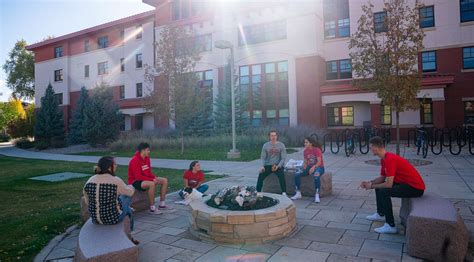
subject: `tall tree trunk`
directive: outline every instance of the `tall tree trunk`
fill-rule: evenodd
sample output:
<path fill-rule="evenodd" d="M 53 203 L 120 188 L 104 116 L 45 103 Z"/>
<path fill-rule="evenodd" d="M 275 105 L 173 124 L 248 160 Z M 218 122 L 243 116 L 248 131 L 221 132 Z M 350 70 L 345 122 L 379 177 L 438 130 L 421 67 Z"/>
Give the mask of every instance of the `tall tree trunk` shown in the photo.
<path fill-rule="evenodd" d="M 399 118 L 399 110 L 397 105 L 396 110 L 396 154 L 399 155 L 400 155 L 400 135 Z"/>

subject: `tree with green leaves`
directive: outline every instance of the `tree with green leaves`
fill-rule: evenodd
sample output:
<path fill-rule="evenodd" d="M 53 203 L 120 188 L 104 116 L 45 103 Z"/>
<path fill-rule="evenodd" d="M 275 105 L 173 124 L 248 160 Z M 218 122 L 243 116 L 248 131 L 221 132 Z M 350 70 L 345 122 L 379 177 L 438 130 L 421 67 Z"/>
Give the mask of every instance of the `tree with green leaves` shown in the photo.
<path fill-rule="evenodd" d="M 24 117 L 18 117 L 14 120 L 8 124 L 7 133 L 13 138 L 22 138 L 33 137 L 34 135 L 35 119 L 35 104 L 31 104 L 26 107 L 26 108 Z"/>
<path fill-rule="evenodd" d="M 68 141 L 71 144 L 81 144 L 87 142 L 83 135 L 84 133 L 84 109 L 85 111 L 87 101 L 89 97 L 87 89 L 84 87 L 81 88 L 80 96 L 75 109 L 73 110 L 72 115 L 69 126 Z"/>
<path fill-rule="evenodd" d="M 199 49 L 194 42 L 194 35 L 186 31 L 183 27 L 177 26 L 168 26 L 161 29 L 159 39 L 155 44 L 155 62 L 157 63 L 152 66 L 147 66 L 145 76 L 148 82 L 155 86 L 166 87 L 161 90 L 152 89 L 145 97 L 143 106 L 148 111 L 161 118 L 169 119 L 174 125 L 181 135 L 182 141 L 181 151 L 184 152 L 184 136 L 195 133 L 195 128 L 199 128 L 196 122 L 201 118 L 203 112 L 208 113 L 208 104 L 206 97 L 206 91 L 201 89 L 198 84 L 199 80 L 194 72 L 195 66 L 200 58 L 199 53 Z M 158 81 L 157 85 L 154 81 Z"/>
<path fill-rule="evenodd" d="M 214 104 L 215 108 L 214 113 L 215 128 L 216 132 L 221 133 L 230 134 L 231 132 L 232 110 L 231 106 L 232 102 L 231 99 L 230 66 L 226 65 L 224 68 L 224 78 L 223 85 L 219 87 L 219 90 Z M 237 132 L 241 132 L 248 127 L 248 117 L 245 116 L 244 113 L 248 106 L 246 97 L 239 91 L 239 87 L 236 90 L 236 128 Z"/>
<path fill-rule="evenodd" d="M 64 141 L 65 135 L 65 131 L 62 111 L 60 111 L 59 107 L 59 103 L 55 95 L 54 89 L 50 83 L 45 91 L 44 95 L 41 99 L 41 106 L 38 111 L 35 126 L 35 144 L 38 148 L 43 149 L 55 144 L 56 142 L 61 143 L 61 141 Z"/>
<path fill-rule="evenodd" d="M 16 112 L 15 107 L 9 102 L 0 102 L 0 130 L 5 131 L 6 127 L 7 129 L 8 124 L 15 120 L 18 116 L 18 112 Z"/>
<path fill-rule="evenodd" d="M 350 54 L 354 76 L 353 84 L 359 88 L 376 92 L 384 105 L 389 105 L 395 113 L 396 127 L 396 153 L 400 154 L 400 140 L 399 117 L 400 113 L 410 109 L 419 109 L 419 103 L 416 98 L 420 87 L 420 74 L 418 70 L 418 54 L 423 48 L 423 42 L 424 34 L 419 25 L 419 10 L 421 6 L 417 4 L 412 6 L 405 0 L 384 1 L 384 10 L 386 14 L 383 24 L 377 24 L 376 30 L 373 8 L 371 3 L 362 6 L 362 14 L 358 21 L 357 31 L 351 37 L 349 44 Z"/>
<path fill-rule="evenodd" d="M 6 83 L 8 87 L 12 90 L 12 97 L 20 99 L 34 99 L 34 83 L 35 85 L 34 76 L 34 54 L 26 49 L 27 44 L 25 40 L 18 40 L 12 50 L 9 52 L 7 60 L 3 66 L 3 69 L 7 75 Z"/>
<path fill-rule="evenodd" d="M 92 90 L 92 94 L 89 98 L 85 100 L 83 112 L 83 123 L 82 136 L 87 142 L 93 146 L 100 145 L 104 145 L 116 139 L 120 132 L 120 127 L 123 121 L 123 115 L 120 113 L 118 105 L 113 100 L 113 96 L 112 89 L 103 82 Z"/>

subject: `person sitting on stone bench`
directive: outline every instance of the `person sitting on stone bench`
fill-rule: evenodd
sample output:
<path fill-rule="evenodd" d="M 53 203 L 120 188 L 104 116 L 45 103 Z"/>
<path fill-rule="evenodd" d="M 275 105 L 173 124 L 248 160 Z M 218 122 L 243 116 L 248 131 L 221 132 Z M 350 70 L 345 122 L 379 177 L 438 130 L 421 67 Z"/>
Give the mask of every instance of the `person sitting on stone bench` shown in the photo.
<path fill-rule="evenodd" d="M 265 143 L 262 148 L 261 154 L 261 158 L 263 166 L 261 167 L 258 178 L 257 187 L 256 185 L 257 192 L 261 192 L 265 178 L 272 173 L 275 173 L 278 177 L 282 193 L 282 194 L 286 196 L 286 184 L 283 167 L 285 163 L 286 155 L 286 148 L 284 144 L 278 141 L 277 131 L 271 130 L 269 134 L 270 141 Z"/>
<path fill-rule="evenodd" d="M 129 164 L 128 171 L 128 183 L 132 185 L 136 189 L 140 191 L 148 191 L 148 195 L 150 204 L 149 212 L 153 214 L 162 214 L 161 210 L 171 210 L 172 208 L 166 205 L 165 202 L 166 193 L 167 193 L 168 182 L 167 178 L 158 177 L 154 175 L 151 171 L 150 156 L 150 145 L 147 143 L 140 143 L 137 148 L 137 152 L 131 160 Z M 155 203 L 155 190 L 157 185 L 161 185 L 160 194 L 160 202 L 158 208 L 156 208 Z"/>
<path fill-rule="evenodd" d="M 386 223 L 381 227 L 375 229 L 374 231 L 378 233 L 397 233 L 397 229 L 395 225 L 392 207 L 391 197 L 405 198 L 420 197 L 424 194 L 425 186 L 424 181 L 416 169 L 404 158 L 385 150 L 383 139 L 379 137 L 373 137 L 370 141 L 370 147 L 373 154 L 381 158 L 381 172 L 379 177 L 369 181 L 365 181 L 361 182 L 360 187 L 368 190 L 375 189 L 376 195 L 377 212 L 366 217 L 370 221 L 383 221 L 385 216 Z"/>
<path fill-rule="evenodd" d="M 186 188 L 188 188 L 195 189 L 201 193 L 205 193 L 208 190 L 209 186 L 203 183 L 205 180 L 204 174 L 201 170 L 201 167 L 199 161 L 192 161 L 190 164 L 189 169 L 185 171 L 183 175 L 183 179 L 184 189 L 180 190 L 179 194 L 181 198 L 185 199 L 183 193 Z"/>
<path fill-rule="evenodd" d="M 290 199 L 294 200 L 301 199 L 302 197 L 300 189 L 301 187 L 301 177 L 304 176 L 310 175 L 314 176 L 315 188 L 315 202 L 319 204 L 320 200 L 319 194 L 321 187 L 321 176 L 324 175 L 324 168 L 322 152 L 322 145 L 310 137 L 306 137 L 304 143 L 305 148 L 304 151 L 304 159 L 303 170 L 300 170 L 296 173 L 294 178 L 296 187 L 296 194 Z"/>
<path fill-rule="evenodd" d="M 105 156 L 100 159 L 95 169 L 95 175 L 90 178 L 86 183 L 83 189 L 84 198 L 87 204 L 91 219 L 93 223 L 107 225 L 117 224 L 123 221 L 127 215 L 130 219 L 130 228 L 133 232 L 134 222 L 132 212 L 130 206 L 134 192 L 134 188 L 128 185 L 126 185 L 124 181 L 115 175 L 117 167 L 113 157 Z M 131 237 L 131 241 L 138 246 L 140 242 Z"/>

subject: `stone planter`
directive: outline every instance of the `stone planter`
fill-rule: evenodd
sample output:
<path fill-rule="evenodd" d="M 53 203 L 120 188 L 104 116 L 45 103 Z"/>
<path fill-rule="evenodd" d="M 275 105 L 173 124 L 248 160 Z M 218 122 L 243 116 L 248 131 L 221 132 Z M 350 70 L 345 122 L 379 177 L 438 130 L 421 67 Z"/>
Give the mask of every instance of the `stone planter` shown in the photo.
<path fill-rule="evenodd" d="M 296 228 L 296 207 L 290 199 L 284 196 L 270 193 L 264 193 L 265 196 L 276 199 L 280 202 L 275 206 L 259 210 L 243 211 L 232 211 L 217 209 L 209 206 L 205 203 L 210 197 L 203 198 L 203 201 L 195 201 L 191 202 L 190 206 L 192 210 L 191 222 L 191 226 L 190 230 L 192 234 L 204 240 L 210 240 L 222 243 L 251 243 L 256 244 L 280 239 L 289 235 Z"/>

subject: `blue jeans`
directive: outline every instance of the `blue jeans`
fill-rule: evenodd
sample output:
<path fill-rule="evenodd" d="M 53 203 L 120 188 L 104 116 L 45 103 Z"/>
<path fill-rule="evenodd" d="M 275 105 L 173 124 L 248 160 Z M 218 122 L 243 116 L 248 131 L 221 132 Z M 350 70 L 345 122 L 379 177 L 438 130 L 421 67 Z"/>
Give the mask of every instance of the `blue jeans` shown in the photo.
<path fill-rule="evenodd" d="M 295 177 L 295 181 L 296 189 L 299 190 L 300 190 L 301 186 L 301 177 L 309 175 L 309 170 L 310 172 L 311 167 L 308 166 L 308 167 L 302 170 L 296 172 Z M 315 188 L 319 193 L 320 189 L 320 178 L 324 173 L 324 167 L 317 167 L 314 172 L 314 173 L 310 174 L 313 175 L 314 177 L 315 184 Z M 321 174 L 318 176 L 314 176 L 315 175 L 313 174 L 317 173 Z"/>
<path fill-rule="evenodd" d="M 122 222 L 126 216 L 129 216 L 130 220 L 130 228 L 132 232 L 134 228 L 134 226 L 133 213 L 130 207 L 132 201 L 132 197 L 124 195 L 120 195 L 119 198 L 121 202 L 122 206 L 122 212 L 120 216 L 119 217 L 119 221 Z"/>
<path fill-rule="evenodd" d="M 206 184 L 203 184 L 198 187 L 195 189 L 201 193 L 205 193 L 208 189 L 210 187 Z M 184 194 L 183 196 L 184 189 L 183 189 L 181 190 L 180 190 L 178 194 L 179 194 L 180 197 L 184 199 Z"/>

